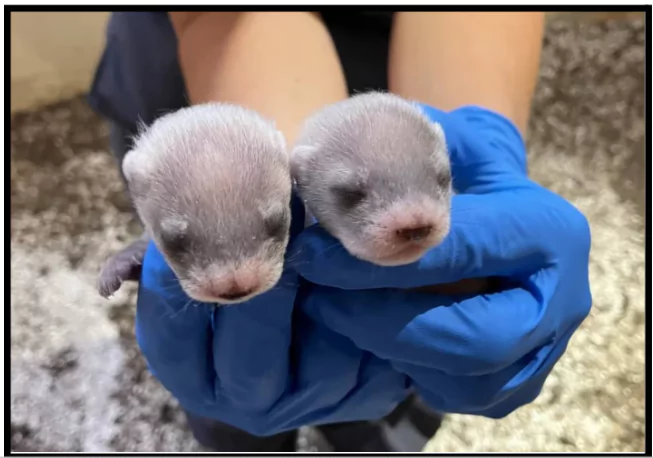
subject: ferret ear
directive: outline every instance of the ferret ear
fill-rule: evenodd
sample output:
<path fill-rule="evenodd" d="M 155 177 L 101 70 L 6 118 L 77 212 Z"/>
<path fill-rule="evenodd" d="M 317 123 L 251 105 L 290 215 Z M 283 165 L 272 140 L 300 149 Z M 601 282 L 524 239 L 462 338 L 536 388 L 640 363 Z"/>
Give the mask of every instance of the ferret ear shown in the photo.
<path fill-rule="evenodd" d="M 369 171 L 365 168 L 352 169 L 344 166 L 335 166 L 328 170 L 326 178 L 331 185 L 335 187 L 356 188 L 360 189 L 365 188 L 368 181 Z"/>
<path fill-rule="evenodd" d="M 284 134 L 280 131 L 275 129 L 274 138 L 276 141 L 278 147 L 284 152 L 286 156 L 285 160 L 289 160 L 290 156 L 288 149 L 287 141 Z"/>
<path fill-rule="evenodd" d="M 284 135 L 281 131 L 277 130 L 276 133 L 277 137 L 277 141 L 278 141 L 280 146 L 282 146 L 284 150 L 287 150 L 287 143 L 286 139 Z"/>
<path fill-rule="evenodd" d="M 446 136 L 441 124 L 436 122 L 432 122 L 432 127 L 436 136 L 438 139 L 438 141 L 442 143 L 442 147 L 446 148 Z"/>
<path fill-rule="evenodd" d="M 188 227 L 188 224 L 186 220 L 180 217 L 172 216 L 167 216 L 163 218 L 162 217 L 159 228 L 162 234 L 169 238 L 173 238 L 181 236 L 185 234 Z"/>
<path fill-rule="evenodd" d="M 430 124 L 434 135 L 436 140 L 436 146 L 433 152 L 433 159 L 438 163 L 442 158 L 443 154 L 448 160 L 449 154 L 446 136 L 441 124 L 434 122 Z"/>
<path fill-rule="evenodd" d="M 298 180 L 304 174 L 310 160 L 313 156 L 318 151 L 317 147 L 309 145 L 297 145 L 292 150 L 290 154 L 291 174 L 294 180 Z"/>
<path fill-rule="evenodd" d="M 275 214 L 275 213 L 279 213 L 283 212 L 283 204 L 279 201 L 275 199 L 271 200 L 263 200 L 263 199 L 258 202 L 258 210 L 261 215 L 265 218 Z"/>
<path fill-rule="evenodd" d="M 159 226 L 160 239 L 165 245 L 168 250 L 179 253 L 185 251 L 188 247 L 189 238 L 187 230 L 188 230 L 188 225 L 187 221 L 180 217 L 170 216 L 166 216 L 160 221 Z"/>
<path fill-rule="evenodd" d="M 128 151 L 123 160 L 122 166 L 122 170 L 126 180 L 129 191 L 132 195 L 143 195 L 147 190 L 147 186 L 148 182 L 147 177 L 152 167 L 152 160 L 145 152 L 138 149 L 133 149 Z"/>

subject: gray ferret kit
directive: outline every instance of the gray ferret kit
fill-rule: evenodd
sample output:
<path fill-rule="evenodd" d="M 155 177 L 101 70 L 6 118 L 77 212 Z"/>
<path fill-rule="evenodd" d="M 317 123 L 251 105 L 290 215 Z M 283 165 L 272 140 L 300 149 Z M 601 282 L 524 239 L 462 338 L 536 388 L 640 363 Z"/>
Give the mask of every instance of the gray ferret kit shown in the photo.
<path fill-rule="evenodd" d="M 352 256 L 382 266 L 396 266 L 415 262 L 444 239 L 450 229 L 450 209 L 453 192 L 451 170 L 445 135 L 440 125 L 432 122 L 415 104 L 395 95 L 377 92 L 367 92 L 324 107 L 306 119 L 291 152 L 291 173 L 298 192 L 306 208 L 326 230 L 339 240 Z M 483 292 L 489 287 L 486 279 L 470 279 L 450 284 L 423 288 L 419 290 L 453 294 Z"/>
<path fill-rule="evenodd" d="M 445 238 L 450 228 L 450 206 L 453 193 L 451 171 L 444 133 L 440 126 L 430 121 L 415 104 L 394 95 L 370 91 L 327 106 L 307 118 L 288 159 L 282 135 L 254 114 L 241 109 L 214 105 L 201 111 L 193 107 L 163 118 L 141 136 L 134 150 L 127 155 L 123 168 L 138 211 L 156 242 L 190 296 L 199 300 L 222 303 L 243 302 L 252 294 L 236 297 L 221 290 L 222 301 L 215 300 L 217 295 L 198 294 L 197 283 L 184 282 L 197 267 L 211 262 L 215 273 L 218 266 L 247 259 L 246 253 L 267 253 L 267 257 L 258 256 L 259 267 L 265 259 L 272 272 L 259 293 L 273 286 L 281 272 L 289 225 L 290 175 L 307 209 L 353 256 L 381 266 L 396 266 L 414 262 Z M 100 292 L 106 297 L 119 288 L 122 280 L 138 280 L 138 268 L 144 256 L 146 242 L 139 240 L 117 254 L 108 261 L 100 277 Z M 448 294 L 476 294 L 489 291 L 488 279 L 470 279 L 454 283 L 420 288 L 416 290 Z M 264 250 L 260 243 L 266 232 L 262 228 L 280 226 L 276 243 L 268 242 Z M 175 197 L 173 206 L 162 196 L 178 194 L 183 186 L 192 198 Z M 219 248 L 218 240 L 228 240 L 242 248 L 228 251 Z M 175 254 L 179 234 L 184 233 L 185 255 Z M 252 243 L 241 240 L 247 231 L 256 231 Z M 249 134 L 258 140 L 258 151 L 246 142 Z M 263 195 L 271 197 L 266 206 L 258 202 Z M 210 270 L 204 270 L 200 277 L 207 283 Z M 221 150 L 227 139 L 233 141 L 227 151 Z M 238 149 L 246 151 L 239 159 Z M 145 196 L 140 188 L 149 190 Z"/>
<path fill-rule="evenodd" d="M 138 280 L 138 269 L 143 259 L 148 238 L 152 239 L 177 277 L 184 292 L 194 300 L 222 304 L 231 304 L 245 301 L 274 287 L 281 276 L 289 234 L 290 220 L 291 178 L 289 172 L 289 159 L 285 138 L 272 123 L 251 110 L 232 105 L 212 103 L 185 108 L 161 117 L 135 139 L 134 147 L 126 155 L 122 166 L 130 196 L 146 231 L 146 235 L 109 259 L 100 275 L 99 290 L 105 297 L 116 291 L 124 280 Z"/>

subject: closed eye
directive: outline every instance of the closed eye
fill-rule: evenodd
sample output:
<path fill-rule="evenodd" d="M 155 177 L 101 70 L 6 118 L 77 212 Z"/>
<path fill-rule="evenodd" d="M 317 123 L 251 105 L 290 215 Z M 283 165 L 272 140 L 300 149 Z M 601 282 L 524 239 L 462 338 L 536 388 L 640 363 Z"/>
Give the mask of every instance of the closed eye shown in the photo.
<path fill-rule="evenodd" d="M 161 221 L 159 226 L 161 241 L 165 248 L 170 254 L 177 255 L 181 255 L 188 251 L 190 242 L 190 239 L 188 231 L 188 226 L 185 220 L 174 218 L 165 218 Z"/>
<path fill-rule="evenodd" d="M 188 250 L 189 246 L 189 241 L 187 236 L 183 233 L 177 233 L 175 234 L 162 234 L 162 240 L 166 250 L 172 254 L 176 255 L 180 255 L 184 253 Z"/>
<path fill-rule="evenodd" d="M 366 198 L 367 194 L 364 188 L 355 184 L 351 184 L 347 185 L 336 185 L 331 187 L 331 191 L 336 198 L 340 207 L 346 210 L 349 210 L 355 207 L 359 204 Z"/>
<path fill-rule="evenodd" d="M 452 177 L 450 172 L 448 171 L 440 171 L 437 176 L 437 184 L 443 188 L 448 188 L 451 186 L 452 182 Z"/>
<path fill-rule="evenodd" d="M 286 212 L 275 214 L 267 217 L 264 222 L 265 226 L 266 233 L 269 238 L 273 238 L 278 240 L 282 240 L 285 236 L 288 230 L 288 218 Z"/>

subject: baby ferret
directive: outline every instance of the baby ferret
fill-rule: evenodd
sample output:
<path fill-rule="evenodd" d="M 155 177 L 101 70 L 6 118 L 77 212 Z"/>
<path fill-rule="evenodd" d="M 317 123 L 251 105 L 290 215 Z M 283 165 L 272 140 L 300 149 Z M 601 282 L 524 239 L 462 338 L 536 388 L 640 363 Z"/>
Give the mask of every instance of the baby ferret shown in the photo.
<path fill-rule="evenodd" d="M 148 237 L 152 239 L 179 280 L 181 287 L 189 297 L 197 301 L 224 304 L 243 302 L 274 287 L 282 274 L 285 251 L 288 243 L 290 220 L 291 177 L 289 171 L 289 158 L 284 137 L 271 122 L 252 110 L 229 104 L 210 103 L 188 107 L 160 117 L 136 138 L 133 149 L 126 154 L 122 167 L 130 196 L 146 231 L 146 237 L 132 244 L 108 260 L 100 276 L 99 289 L 105 297 L 118 289 L 123 280 L 138 278 L 138 267 L 142 262 Z"/>
<path fill-rule="evenodd" d="M 453 192 L 451 168 L 444 131 L 439 124 L 432 122 L 417 105 L 393 94 L 377 92 L 367 92 L 324 107 L 306 119 L 291 152 L 291 175 L 308 212 L 355 257 L 382 266 L 396 266 L 416 262 L 429 250 L 443 241 L 450 229 L 450 211 Z M 426 289 L 430 291 L 453 294 L 483 291 L 487 286 L 487 279 L 471 279 Z"/>

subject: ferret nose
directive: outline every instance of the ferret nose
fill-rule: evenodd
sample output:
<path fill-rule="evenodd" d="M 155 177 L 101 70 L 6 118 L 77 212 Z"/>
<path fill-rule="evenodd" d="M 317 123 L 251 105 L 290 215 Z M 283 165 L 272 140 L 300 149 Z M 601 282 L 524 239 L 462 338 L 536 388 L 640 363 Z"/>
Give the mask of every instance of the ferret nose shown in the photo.
<path fill-rule="evenodd" d="M 236 300 L 241 299 L 249 295 L 253 292 L 255 288 L 243 288 L 234 285 L 227 291 L 220 294 L 219 297 L 229 300 Z"/>
<path fill-rule="evenodd" d="M 404 241 L 411 242 L 415 242 L 420 241 L 426 238 L 430 235 L 433 230 L 433 225 L 425 225 L 423 226 L 408 228 L 400 229 L 396 231 L 396 236 L 400 239 Z"/>
<path fill-rule="evenodd" d="M 227 269 L 217 272 L 217 275 L 207 278 L 207 282 L 204 286 L 204 295 L 212 298 L 212 302 L 230 301 L 239 302 L 246 299 L 254 294 L 261 289 L 263 285 L 261 276 L 259 272 L 245 266 L 247 268 L 235 268 Z"/>

